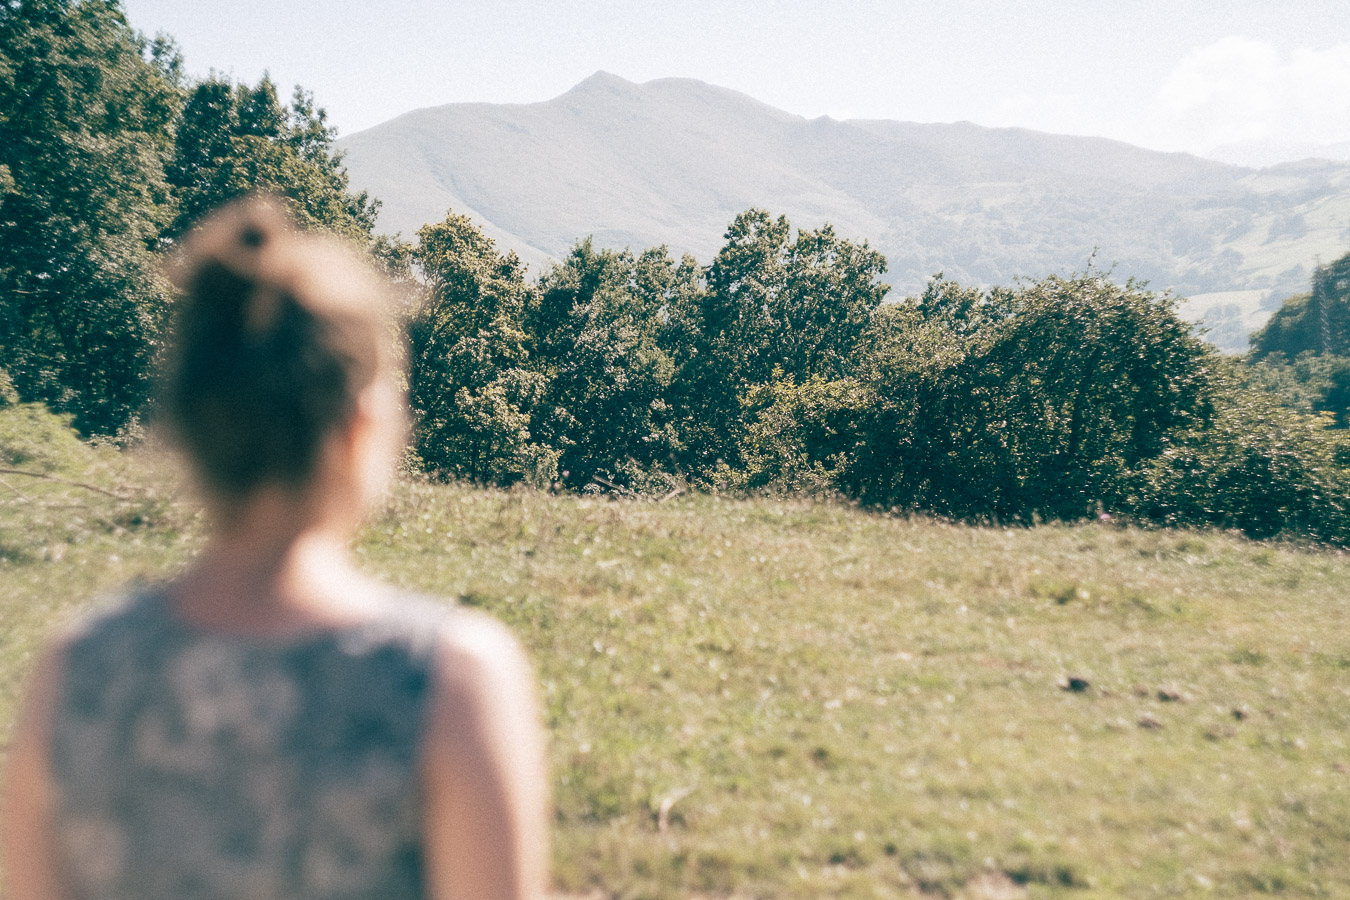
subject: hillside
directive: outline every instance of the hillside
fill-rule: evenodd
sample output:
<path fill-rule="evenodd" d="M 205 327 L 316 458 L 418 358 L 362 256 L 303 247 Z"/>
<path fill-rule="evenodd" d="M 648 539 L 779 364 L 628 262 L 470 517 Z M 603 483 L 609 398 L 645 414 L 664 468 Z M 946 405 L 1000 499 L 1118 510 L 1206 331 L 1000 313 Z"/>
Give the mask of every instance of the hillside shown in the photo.
<path fill-rule="evenodd" d="M 1206 157 L 1231 164 L 1253 167 L 1266 167 L 1293 160 L 1317 159 L 1350 162 L 1350 141 L 1328 144 L 1320 144 L 1274 140 L 1227 143 L 1213 148 L 1206 153 Z"/>
<path fill-rule="evenodd" d="M 568 895 L 591 897 L 965 897 L 1345 896 L 1350 889 L 1350 774 L 1349 611 L 1350 561 L 1343 553 L 1261 544 L 1214 532 L 1145 531 L 1099 525 L 977 528 L 865 512 L 840 504 L 682 495 L 661 503 L 401 482 L 353 546 L 365 569 L 401 587 L 482 607 L 506 620 L 528 647 L 539 674 L 550 737 L 555 884 Z M 34 408 L 0 409 L 0 455 L 47 478 L 7 477 L 0 516 L 0 749 L 9 743 L 17 693 L 41 641 L 104 589 L 176 570 L 200 547 L 203 522 L 172 481 L 162 458 L 87 447 Z"/>
<path fill-rule="evenodd" d="M 1350 164 L 1309 160 L 1256 171 L 1188 155 L 1153 152 L 1115 141 L 972 125 L 801 118 L 732 91 L 689 79 L 661 79 L 639 85 L 599 72 L 556 99 L 523 105 L 455 104 L 411 112 L 340 141 L 354 184 L 383 200 L 382 229 L 407 235 L 453 208 L 477 218 L 492 236 L 533 264 L 564 253 L 579 236 L 592 235 L 601 247 L 665 245 L 707 261 L 717 251 L 726 225 L 737 212 L 755 205 L 788 215 L 801 227 L 830 221 L 846 236 L 869 239 L 890 261 L 889 279 L 901 292 L 915 291 L 937 270 L 962 281 L 989 284 L 1082 268 L 1096 251 L 1095 263 L 1185 294 L 1244 291 L 1284 294 L 1304 289 L 1315 258 L 1334 258 L 1350 244 Z"/>

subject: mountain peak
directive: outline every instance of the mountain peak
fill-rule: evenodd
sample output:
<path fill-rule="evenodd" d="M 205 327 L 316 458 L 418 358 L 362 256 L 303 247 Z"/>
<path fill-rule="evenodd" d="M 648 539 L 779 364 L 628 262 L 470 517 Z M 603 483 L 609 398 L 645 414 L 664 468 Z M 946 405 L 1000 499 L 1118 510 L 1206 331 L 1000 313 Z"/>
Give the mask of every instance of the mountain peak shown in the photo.
<path fill-rule="evenodd" d="M 627 93 L 636 89 L 638 85 L 620 76 L 603 70 L 599 70 L 586 78 L 567 91 L 563 96 L 573 96 L 581 94 L 612 94 Z"/>
<path fill-rule="evenodd" d="M 1297 268 L 1340 240 L 1350 205 L 1350 164 L 1281 171 L 1274 180 L 1218 162 L 1155 152 L 1107 140 L 974 125 L 801 117 L 734 90 L 684 76 L 638 82 L 599 70 L 551 101 L 516 104 L 456 104 L 413 113 L 340 142 L 353 186 L 382 198 L 381 227 L 409 234 L 453 208 L 473 214 L 532 263 L 567 256 L 574 241 L 589 234 L 602 248 L 666 246 L 706 260 L 719 251 L 727 223 L 740 211 L 755 206 L 788 215 L 797 225 L 813 229 L 828 221 L 849 239 L 870 239 L 889 261 L 888 281 L 900 292 L 920 292 L 934 271 L 968 284 L 1006 284 L 1016 276 L 1071 271 L 1099 246 L 1102 258 L 1119 262 L 1116 272 L 1189 294 L 1244 290 L 1292 293 L 1303 288 L 1308 275 Z"/>

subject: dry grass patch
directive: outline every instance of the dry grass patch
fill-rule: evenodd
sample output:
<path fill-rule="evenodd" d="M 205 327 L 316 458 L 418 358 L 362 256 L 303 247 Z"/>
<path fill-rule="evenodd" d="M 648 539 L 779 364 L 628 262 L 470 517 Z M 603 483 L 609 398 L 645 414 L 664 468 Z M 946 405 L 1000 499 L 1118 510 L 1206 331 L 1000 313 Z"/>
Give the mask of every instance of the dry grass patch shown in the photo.
<path fill-rule="evenodd" d="M 619 897 L 762 897 L 1335 896 L 1350 891 L 1350 560 L 1341 553 L 1253 543 L 1226 535 L 1081 526 L 1002 530 L 873 515 L 841 505 L 692 496 L 656 503 L 402 483 L 355 546 L 365 567 L 401 585 L 484 607 L 513 625 L 536 659 L 547 707 L 556 793 L 555 879 L 567 895 Z M 101 588 L 180 566 L 200 538 L 193 511 L 168 499 L 173 491 L 133 481 L 149 514 L 141 523 L 116 520 L 117 501 L 51 483 L 85 508 L 76 526 L 55 510 L 11 498 L 0 505 L 0 538 L 11 551 L 0 560 L 0 716 L 7 734 L 16 689 L 39 640 Z"/>

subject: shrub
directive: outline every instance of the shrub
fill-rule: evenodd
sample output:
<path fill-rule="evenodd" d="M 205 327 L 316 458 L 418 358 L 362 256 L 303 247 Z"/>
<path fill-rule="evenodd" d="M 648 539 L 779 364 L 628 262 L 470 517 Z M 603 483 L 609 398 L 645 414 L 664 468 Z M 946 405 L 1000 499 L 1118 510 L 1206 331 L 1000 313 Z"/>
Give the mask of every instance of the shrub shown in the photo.
<path fill-rule="evenodd" d="M 1115 504 L 1130 485 L 1129 473 L 1161 452 L 1170 434 L 1207 421 L 1213 355 L 1174 314 L 1171 299 L 1091 273 L 1068 279 L 1051 277 L 1014 291 L 981 292 L 935 278 L 922 297 L 878 310 L 865 340 L 866 353 L 856 376 L 832 381 L 812 378 L 799 385 L 783 378 L 745 395 L 754 419 L 743 442 L 746 483 L 753 485 L 830 487 L 872 504 L 922 510 L 962 518 L 1076 518 L 1095 512 L 1100 503 Z"/>
<path fill-rule="evenodd" d="M 1350 481 L 1350 441 L 1343 431 L 1327 429 L 1329 416 L 1300 413 L 1281 406 L 1271 394 L 1239 384 L 1236 372 L 1225 372 L 1216 385 L 1214 415 L 1207 424 L 1171 435 L 1161 454 L 1138 469 L 1135 495 L 1126 503 L 1133 513 L 1158 524 L 1207 525 L 1239 529 L 1255 539 L 1297 534 L 1336 544 L 1350 543 L 1350 501 L 1345 490 Z"/>

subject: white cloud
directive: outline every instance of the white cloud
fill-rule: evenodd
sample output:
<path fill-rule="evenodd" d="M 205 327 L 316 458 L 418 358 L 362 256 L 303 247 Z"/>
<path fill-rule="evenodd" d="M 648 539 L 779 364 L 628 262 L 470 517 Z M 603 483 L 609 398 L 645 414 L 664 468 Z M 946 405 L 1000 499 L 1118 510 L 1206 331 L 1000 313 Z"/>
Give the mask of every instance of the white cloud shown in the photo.
<path fill-rule="evenodd" d="M 1265 140 L 1293 143 L 1329 143 L 1350 140 L 1350 41 L 1323 49 L 1301 48 L 1285 53 L 1269 43 L 1235 35 L 1191 52 L 1172 70 L 1158 94 L 1156 103 L 1161 121 L 1177 145 L 1200 151 L 1222 144 Z"/>

